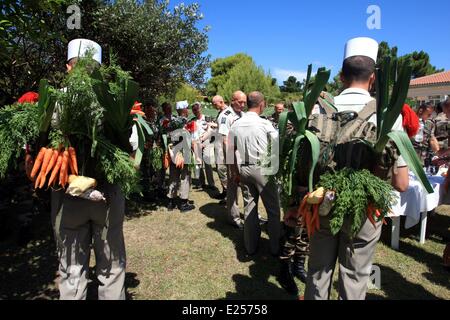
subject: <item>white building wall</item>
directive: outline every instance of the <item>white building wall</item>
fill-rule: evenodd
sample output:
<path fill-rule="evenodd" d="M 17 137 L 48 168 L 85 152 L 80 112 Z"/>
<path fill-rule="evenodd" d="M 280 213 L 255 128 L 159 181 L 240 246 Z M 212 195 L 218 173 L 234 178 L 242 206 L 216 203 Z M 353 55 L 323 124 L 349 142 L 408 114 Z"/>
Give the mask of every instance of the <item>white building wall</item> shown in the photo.
<path fill-rule="evenodd" d="M 431 100 L 430 97 L 436 96 L 440 96 L 440 100 L 442 101 L 446 99 L 450 94 L 450 83 L 449 85 L 441 86 L 431 86 L 415 88 L 410 88 L 408 92 L 408 98 L 420 101 L 425 101 L 427 102 Z"/>

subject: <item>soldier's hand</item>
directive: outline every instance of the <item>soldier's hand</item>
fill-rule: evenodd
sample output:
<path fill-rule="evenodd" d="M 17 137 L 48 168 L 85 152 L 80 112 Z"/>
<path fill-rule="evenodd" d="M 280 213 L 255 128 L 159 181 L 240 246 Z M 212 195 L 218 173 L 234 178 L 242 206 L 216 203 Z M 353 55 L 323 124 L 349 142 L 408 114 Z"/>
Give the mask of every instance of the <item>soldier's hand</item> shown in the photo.
<path fill-rule="evenodd" d="M 295 208 L 291 208 L 285 213 L 284 218 L 284 222 L 287 226 L 292 227 L 296 227 L 298 223 L 299 215 L 298 210 Z"/>

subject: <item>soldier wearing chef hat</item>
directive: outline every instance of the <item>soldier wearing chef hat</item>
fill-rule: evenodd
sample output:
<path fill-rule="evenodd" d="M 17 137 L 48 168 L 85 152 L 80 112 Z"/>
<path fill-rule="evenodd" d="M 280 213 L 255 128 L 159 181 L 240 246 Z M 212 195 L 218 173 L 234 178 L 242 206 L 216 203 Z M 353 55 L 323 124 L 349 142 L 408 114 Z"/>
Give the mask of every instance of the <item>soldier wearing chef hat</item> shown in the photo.
<path fill-rule="evenodd" d="M 84 57 L 89 54 L 92 54 L 92 59 L 96 61 L 100 64 L 102 63 L 102 50 L 101 46 L 97 43 L 91 40 L 85 39 L 75 39 L 70 41 L 68 45 L 68 51 L 67 62 L 66 66 L 69 73 L 70 72 L 80 57 Z"/>
<path fill-rule="evenodd" d="M 328 217 L 321 217 L 320 224 L 322 229 L 312 235 L 310 241 L 310 254 L 305 295 L 305 299 L 315 300 L 329 299 L 333 274 L 337 259 L 339 263 L 339 299 L 364 300 L 366 295 L 369 278 L 372 267 L 372 261 L 376 246 L 381 234 L 382 221 L 375 224 L 375 228 L 367 218 L 359 232 L 351 242 L 349 235 L 342 230 L 334 236 L 330 230 Z M 369 93 L 374 85 L 375 81 L 375 68 L 378 52 L 378 44 L 375 40 L 368 38 L 354 38 L 346 43 L 341 79 L 346 89 L 338 96 L 334 100 L 338 112 L 349 111 L 359 113 L 374 100 Z M 408 174 L 408 169 L 404 160 L 400 157 L 397 162 L 397 169 L 393 174 L 392 181 L 393 187 L 400 191 L 407 189 L 409 181 Z M 401 115 L 394 125 L 393 130 L 403 130 Z M 368 121 L 376 125 L 376 109 Z M 344 224 L 350 223 L 344 219 Z"/>
<path fill-rule="evenodd" d="M 190 133 L 183 128 L 187 123 L 189 105 L 188 101 L 180 101 L 176 103 L 176 109 L 179 116 L 172 120 L 173 121 L 179 123 L 180 129 L 172 131 L 169 135 L 172 146 L 169 146 L 169 151 L 172 161 L 170 162 L 169 173 L 169 190 L 167 196 L 169 200 L 168 209 L 173 210 L 176 206 L 182 212 L 187 212 L 196 208 L 188 201 L 191 182 L 191 174 L 188 163 L 191 153 L 191 144 Z M 181 168 L 176 166 L 176 157 L 178 152 L 182 152 L 185 164 Z"/>
<path fill-rule="evenodd" d="M 125 272 L 126 264 L 125 247 L 123 233 L 123 227 L 125 199 L 118 185 L 98 185 L 104 193 L 107 202 L 96 202 L 68 196 L 62 191 L 52 191 L 51 209 L 52 223 L 54 229 L 58 252 L 59 262 L 59 282 L 60 300 L 77 300 L 86 299 L 91 246 L 93 247 L 95 254 L 97 279 L 100 283 L 98 290 L 98 298 L 102 300 L 125 300 Z M 75 39 L 68 44 L 67 68 L 69 73 L 81 57 L 90 56 L 101 65 L 101 46 L 91 40 L 83 39 Z"/>

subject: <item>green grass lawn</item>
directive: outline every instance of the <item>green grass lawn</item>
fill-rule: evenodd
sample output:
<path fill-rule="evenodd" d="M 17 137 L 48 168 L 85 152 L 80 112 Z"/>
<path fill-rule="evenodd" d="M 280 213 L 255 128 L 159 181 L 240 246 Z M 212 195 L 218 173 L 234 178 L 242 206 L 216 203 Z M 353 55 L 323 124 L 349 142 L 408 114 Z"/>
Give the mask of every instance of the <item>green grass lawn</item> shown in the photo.
<path fill-rule="evenodd" d="M 129 202 L 127 217 L 124 226 L 127 254 L 127 298 L 134 299 L 291 299 L 277 283 L 278 261 L 269 254 L 268 239 L 264 231 L 258 253 L 252 257 L 247 257 L 243 244 L 242 232 L 227 225 L 225 208 L 201 191 L 191 191 L 191 199 L 195 201 L 196 209 L 191 213 L 169 212 L 154 203 L 143 203 Z M 386 226 L 376 252 L 375 264 L 381 268 L 381 290 L 369 290 L 368 299 L 450 299 L 450 274 L 442 266 L 442 255 L 445 245 L 445 237 L 449 239 L 450 215 L 450 206 L 441 206 L 435 216 L 430 216 L 426 244 L 421 246 L 418 241 L 419 227 L 401 231 L 400 251 L 390 249 L 390 225 Z M 25 246 L 20 247 L 10 242 L 0 243 L 0 299 L 55 299 L 59 296 L 55 286 L 57 262 L 54 250 L 54 244 L 47 215 L 42 215 L 36 222 L 32 240 Z M 89 298 L 95 298 L 96 282 L 91 282 Z M 332 294 L 333 300 L 338 296 L 334 289 Z M 304 285 L 298 282 L 300 289 L 304 292 Z M 92 258 L 92 267 L 95 262 Z M 263 217 L 265 212 L 261 209 Z"/>

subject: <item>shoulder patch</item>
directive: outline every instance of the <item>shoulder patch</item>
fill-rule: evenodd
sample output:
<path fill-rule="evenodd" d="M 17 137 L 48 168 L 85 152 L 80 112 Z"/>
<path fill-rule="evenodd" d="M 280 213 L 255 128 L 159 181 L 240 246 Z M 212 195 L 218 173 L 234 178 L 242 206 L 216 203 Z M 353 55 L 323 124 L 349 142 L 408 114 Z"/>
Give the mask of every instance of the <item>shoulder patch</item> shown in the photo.
<path fill-rule="evenodd" d="M 224 115 L 227 116 L 231 114 L 231 112 L 232 111 L 228 110 L 224 112 Z"/>
<path fill-rule="evenodd" d="M 221 124 L 225 124 L 226 122 L 226 118 L 222 118 L 221 120 Z"/>

